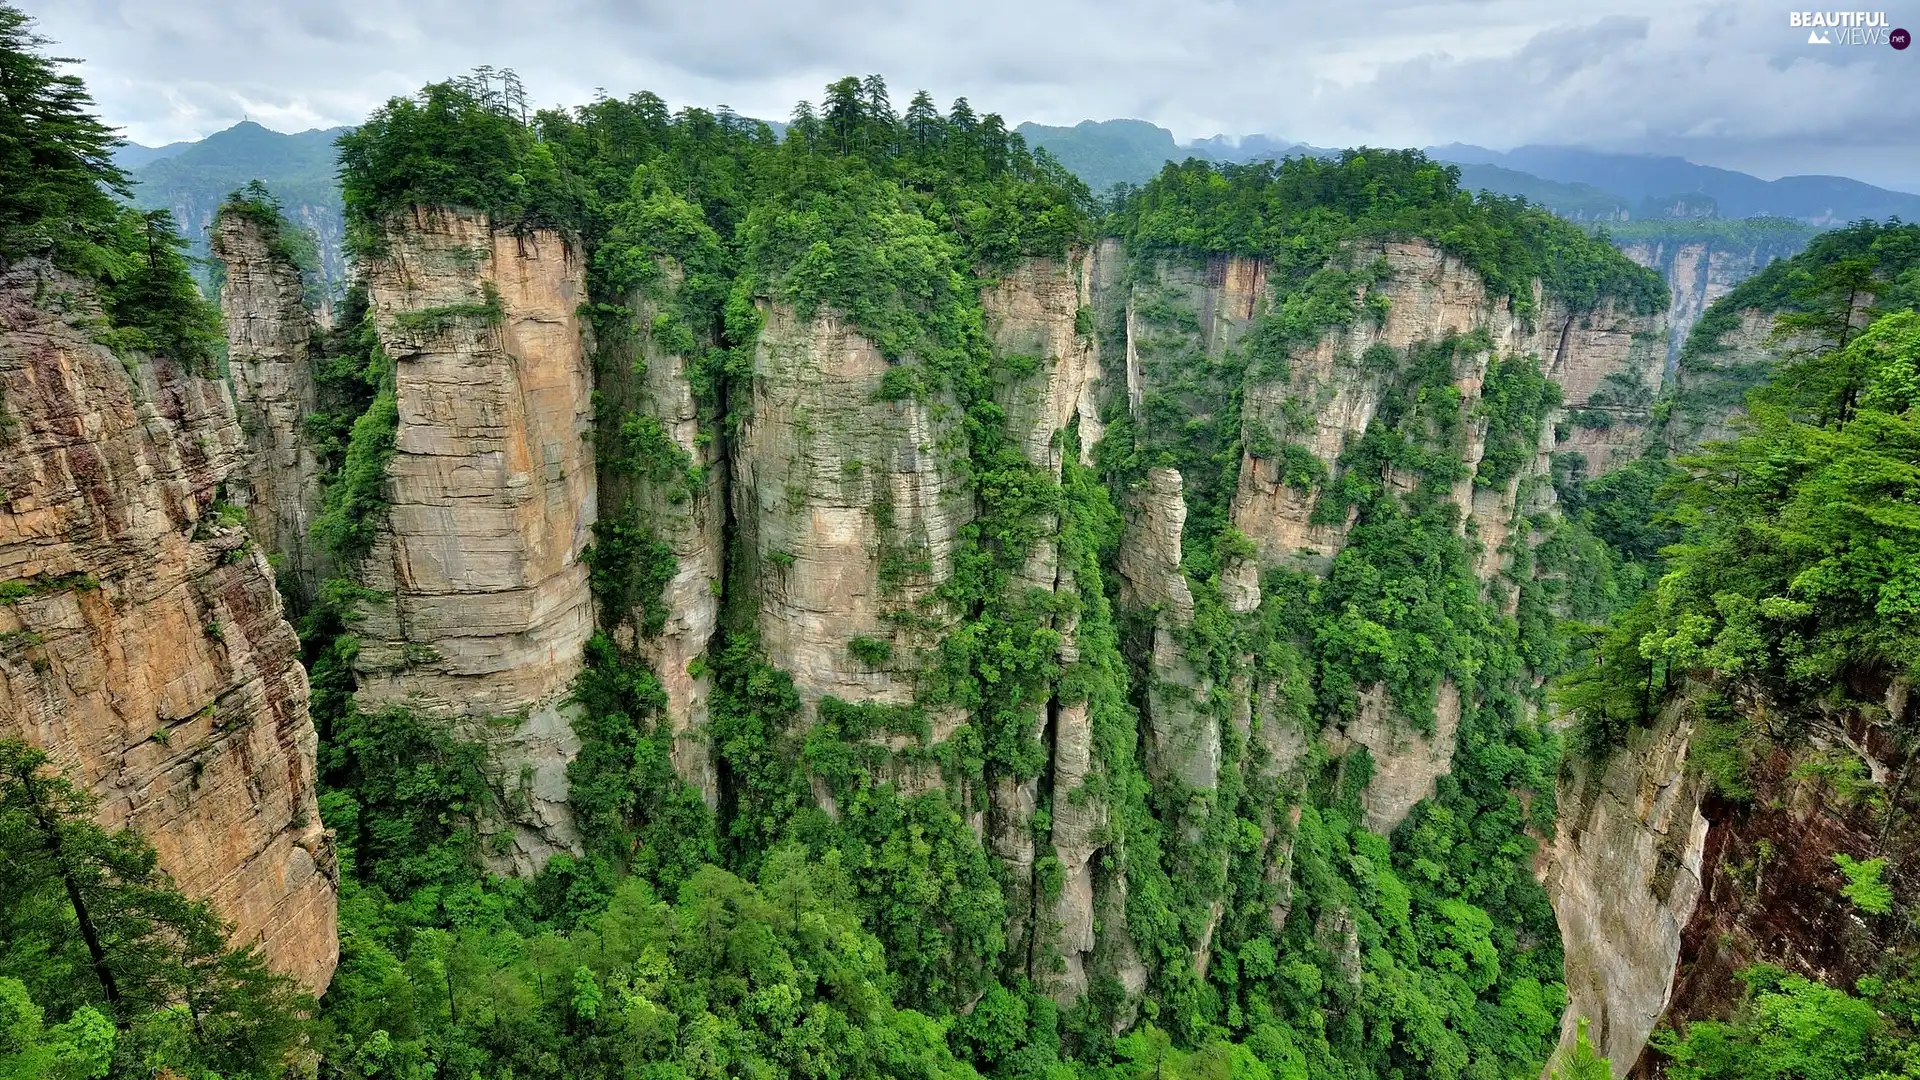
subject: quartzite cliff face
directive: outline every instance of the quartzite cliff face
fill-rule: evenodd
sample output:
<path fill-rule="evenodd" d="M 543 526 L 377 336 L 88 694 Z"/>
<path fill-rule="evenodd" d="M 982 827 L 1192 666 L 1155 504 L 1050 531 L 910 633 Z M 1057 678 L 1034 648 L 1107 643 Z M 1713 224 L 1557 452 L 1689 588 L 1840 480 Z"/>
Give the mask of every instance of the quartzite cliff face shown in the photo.
<path fill-rule="evenodd" d="M 100 795 L 103 824 L 133 827 L 155 844 L 161 864 L 189 895 L 208 897 L 236 926 L 237 941 L 259 944 L 269 962 L 317 992 L 327 984 L 336 962 L 335 906 L 337 866 L 314 799 L 315 733 L 307 712 L 307 681 L 265 557 L 221 498 L 237 486 L 243 436 L 223 381 L 186 372 L 167 360 L 116 356 L 78 328 L 100 316 L 83 284 L 29 262 L 0 276 L 0 442 L 0 578 L 19 585 L 0 611 L 0 735 L 23 738 Z"/>
<path fill-rule="evenodd" d="M 1543 853 L 1542 874 L 1553 900 L 1565 952 L 1569 1002 L 1561 1046 L 1571 1046 L 1578 1017 L 1591 1021 L 1589 1035 L 1598 1053 L 1609 1058 L 1616 1076 L 1626 1076 L 1668 1006 L 1686 927 L 1701 896 L 1708 822 L 1701 812 L 1707 781 L 1687 768 L 1694 723 L 1688 709 L 1676 708 L 1651 728 L 1634 732 L 1627 746 L 1598 762 L 1575 762 L 1560 786 L 1556 838 Z"/>
<path fill-rule="evenodd" d="M 320 506 L 321 465 L 306 434 L 306 421 L 319 407 L 314 368 L 314 317 L 306 307 L 300 270 L 274 251 L 271 238 L 258 219 L 230 212 L 217 217 L 211 240 L 212 252 L 226 267 L 219 301 L 226 321 L 230 371 L 245 450 L 245 468 L 233 495 L 246 497 L 249 532 L 267 551 L 280 554 L 280 584 L 302 600 L 310 602 L 326 572 L 309 531 Z"/>
<path fill-rule="evenodd" d="M 1805 247 L 1810 231 L 1785 231 L 1776 238 L 1742 242 L 1693 238 L 1680 231 L 1672 236 L 1621 244 L 1621 251 L 1637 263 L 1660 272 L 1670 287 L 1668 366 L 1676 365 L 1692 328 L 1712 303 L 1776 259 L 1791 257 Z"/>
<path fill-rule="evenodd" d="M 706 723 L 705 651 L 727 609 L 745 612 L 768 662 L 791 675 L 808 725 L 827 701 L 914 705 L 924 652 L 955 628 L 934 598 L 982 505 L 968 480 L 962 410 L 946 393 L 889 393 L 890 359 L 837 313 L 763 300 L 750 374 L 728 389 L 729 426 L 717 428 L 671 335 L 650 335 L 680 279 L 670 261 L 660 265 L 663 287 L 627 301 L 639 331 L 631 348 L 601 348 L 595 372 L 575 311 L 584 295 L 579 257 L 552 233 L 497 234 L 479 217 L 424 209 L 395 223 L 367 278 L 380 341 L 395 361 L 399 449 L 387 473 L 392 512 L 360 579 L 391 600 L 367 605 L 359 672 L 361 707 L 400 703 L 483 730 L 482 718 L 509 716 L 495 735 L 506 784 L 525 793 L 501 861 L 524 872 L 572 842 L 565 815 L 565 767 L 573 750 L 563 695 L 596 623 L 653 662 L 665 691 L 675 770 L 713 806 L 722 797 Z M 1578 407 L 1610 378 L 1660 384 L 1665 323 L 1606 306 L 1573 312 L 1541 298 L 1524 319 L 1459 261 L 1416 241 L 1373 246 L 1355 255 L 1377 271 L 1359 296 L 1377 311 L 1291 350 L 1284 371 L 1249 380 L 1241 424 L 1303 447 L 1329 472 L 1373 422 L 1392 374 L 1354 362 L 1373 345 L 1400 351 L 1471 337 L 1452 367 L 1466 476 L 1450 489 L 1487 593 L 1510 605 L 1515 546 L 1550 503 L 1549 452 L 1584 453 L 1594 472 L 1612 465 L 1628 438 L 1546 423 L 1509 476 L 1475 484 L 1488 433 L 1478 403 L 1491 360 L 1530 356 Z M 1059 259 L 1022 260 L 990 281 L 981 297 L 987 335 L 1003 373 L 991 392 L 1027 460 L 1057 480 L 1067 456 L 1087 461 L 1106 420 L 1131 413 L 1188 358 L 1226 355 L 1279 300 L 1259 260 L 1134 264 L 1116 240 Z M 1252 760 L 1269 780 L 1289 776 L 1317 739 L 1334 756 L 1364 746 L 1375 765 L 1362 801 L 1368 828 L 1390 832 L 1450 768 L 1463 701 L 1450 681 L 1440 686 L 1430 727 L 1403 721 L 1380 688 L 1363 688 L 1356 716 L 1321 733 L 1272 687 L 1240 676 L 1217 690 L 1184 653 L 1196 602 L 1182 563 L 1194 478 L 1159 465 L 1130 494 L 1116 563 L 1121 614 L 1142 632 L 1133 656 L 1150 688 L 1139 698 L 1148 776 L 1203 793 Z M 1147 974 L 1125 932 L 1126 875 L 1102 867 L 1115 835 L 1086 701 L 1056 695 L 1035 711 L 1032 732 L 1049 754 L 1040 777 L 991 779 L 978 793 L 894 735 L 872 736 L 896 752 L 883 775 L 910 792 L 957 783 L 974 832 L 1007 869 L 1010 953 L 1065 1001 L 1082 994 L 1096 971 L 1138 994 Z M 1314 513 L 1319 491 L 1286 480 L 1275 457 L 1246 452 L 1220 498 L 1254 550 L 1221 570 L 1222 599 L 1234 613 L 1259 609 L 1261 571 L 1284 566 L 1321 572 L 1343 546 L 1350 521 Z M 670 551 L 675 564 L 656 599 L 595 611 L 581 555 L 598 519 L 603 540 L 624 530 Z M 1019 583 L 1090 604 L 1051 522 L 1028 552 Z M 1255 853 L 1275 890 L 1274 926 L 1287 920 L 1292 838 L 1285 811 L 1265 826 Z M 1063 670 L 1080 659 L 1076 617 L 1047 614 Z M 933 708 L 926 742 L 939 742 L 968 718 Z M 1204 972 L 1220 904 L 1190 947 Z M 587 438 L 597 390 L 602 414 L 600 459 Z M 1571 857 L 1557 871 L 1575 892 L 1586 867 Z M 816 781 L 815 798 L 834 813 L 833 791 Z M 1057 885 L 1037 887 L 1042 862 Z"/>
<path fill-rule="evenodd" d="M 596 516 L 590 368 L 577 311 L 585 295 L 581 257 L 556 232 L 496 233 L 483 216 L 422 209 L 389 232 L 386 250 L 366 267 L 369 300 L 382 347 L 395 361 L 396 452 L 387 468 L 388 517 L 361 572 L 361 584 L 384 597 L 364 605 L 357 668 L 361 708 L 402 704 L 429 715 L 464 719 L 494 746 L 512 814 L 511 829 L 492 850 L 504 863 L 527 871 L 572 843 L 565 770 L 576 745 L 563 703 L 595 621 L 582 557 Z"/>

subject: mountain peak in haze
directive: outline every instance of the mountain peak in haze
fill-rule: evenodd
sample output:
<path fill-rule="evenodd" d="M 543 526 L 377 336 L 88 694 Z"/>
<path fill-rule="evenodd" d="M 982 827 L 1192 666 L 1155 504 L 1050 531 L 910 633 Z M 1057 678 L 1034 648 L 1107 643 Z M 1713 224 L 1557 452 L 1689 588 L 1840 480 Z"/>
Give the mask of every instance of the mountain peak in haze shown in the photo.
<path fill-rule="evenodd" d="M 1461 165 L 1492 166 L 1561 184 L 1582 184 L 1619 197 L 1631 204 L 1668 200 L 1681 195 L 1709 195 L 1722 217 L 1780 216 L 1816 225 L 1835 225 L 1863 218 L 1882 219 L 1897 216 L 1910 221 L 1920 214 L 1920 195 L 1890 190 L 1845 177 L 1821 175 L 1790 176 L 1768 181 L 1742 172 L 1695 163 L 1674 155 L 1619 153 L 1569 146 L 1526 145 L 1504 152 L 1458 143 L 1426 148 L 1431 157 Z"/>

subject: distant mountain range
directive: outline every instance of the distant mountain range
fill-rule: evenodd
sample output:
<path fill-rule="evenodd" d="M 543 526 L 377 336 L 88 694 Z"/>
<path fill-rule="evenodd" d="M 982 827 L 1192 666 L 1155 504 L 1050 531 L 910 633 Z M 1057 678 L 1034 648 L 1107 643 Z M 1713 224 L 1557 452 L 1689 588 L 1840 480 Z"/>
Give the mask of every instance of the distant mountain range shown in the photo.
<path fill-rule="evenodd" d="M 1837 225 L 1862 218 L 1920 220 L 1920 195 L 1887 190 L 1849 178 L 1821 175 L 1791 176 L 1769 181 L 1736 171 L 1696 164 L 1678 157 L 1608 153 L 1572 147 L 1528 145 L 1503 153 L 1461 143 L 1427 148 L 1430 156 L 1466 166 L 1498 167 L 1556 183 L 1588 185 L 1639 204 L 1649 199 L 1659 203 L 1689 195 L 1705 195 L 1713 200 L 1721 217 L 1771 216 L 1793 218 L 1812 225 Z"/>
<path fill-rule="evenodd" d="M 1763 216 L 1790 218 L 1811 226 L 1829 226 L 1863 218 L 1920 220 L 1920 195 L 1892 191 L 1840 176 L 1797 176 L 1768 181 L 1740 172 L 1695 164 L 1678 157 L 1610 153 L 1569 147 L 1525 146 L 1504 153 L 1462 143 L 1426 148 L 1431 157 L 1461 166 L 1463 187 L 1529 198 L 1575 221 L 1622 221 L 1655 218 L 1740 218 Z M 1085 121 L 1069 128 L 1026 123 L 1017 128 L 1031 146 L 1043 147 L 1100 193 L 1119 182 L 1139 184 L 1159 172 L 1164 163 L 1193 157 L 1218 162 L 1243 162 L 1306 154 L 1322 156 L 1338 152 L 1271 135 L 1213 138 L 1180 144 L 1168 130 L 1140 120 Z"/>
<path fill-rule="evenodd" d="M 208 230 L 220 203 L 232 191 L 257 178 L 278 197 L 289 216 L 315 234 L 324 278 L 333 286 L 345 281 L 343 213 L 338 189 L 334 141 L 348 128 L 318 129 L 292 134 L 277 133 L 249 120 L 195 142 L 178 142 L 157 148 L 128 143 L 117 150 L 114 159 L 135 180 L 134 202 L 144 208 L 171 209 L 197 258 L 208 258 Z"/>
<path fill-rule="evenodd" d="M 1807 231 L 1862 218 L 1920 220 L 1920 195 L 1892 191 L 1840 176 L 1800 176 L 1768 181 L 1746 174 L 1669 157 L 1609 153 L 1568 147 L 1524 146 L 1505 153 L 1460 143 L 1426 148 L 1429 156 L 1460 166 L 1463 187 L 1528 198 L 1571 220 L 1604 224 L 1625 244 L 1631 232 L 1640 243 L 1685 222 L 1687 234 L 1746 232 L 1743 219 L 1789 219 Z M 282 134 L 248 121 L 200 140 L 155 147 L 127 144 L 114 158 L 136 180 L 134 199 L 139 206 L 172 209 L 198 257 L 207 256 L 207 231 L 225 195 L 253 179 L 263 180 L 292 218 L 316 234 L 326 283 L 335 290 L 345 281 L 343 217 L 335 169 L 334 142 L 346 127 Z M 1195 158 L 1217 162 L 1246 162 L 1302 155 L 1331 156 L 1336 151 L 1270 135 L 1222 136 L 1181 144 L 1169 130 L 1144 121 L 1123 119 L 1056 127 L 1025 123 L 1017 128 L 1031 146 L 1044 147 L 1099 194 L 1117 183 L 1142 184 L 1169 162 Z"/>
<path fill-rule="evenodd" d="M 1104 193 L 1116 183 L 1141 184 L 1159 172 L 1166 162 L 1196 158 L 1218 162 L 1244 162 L 1304 155 L 1326 155 L 1338 152 L 1261 134 L 1237 139 L 1222 135 L 1182 145 L 1177 143 L 1171 131 L 1141 120 L 1084 121 L 1072 127 L 1053 127 L 1024 122 L 1016 129 L 1032 147 L 1043 147 L 1097 193 Z"/>

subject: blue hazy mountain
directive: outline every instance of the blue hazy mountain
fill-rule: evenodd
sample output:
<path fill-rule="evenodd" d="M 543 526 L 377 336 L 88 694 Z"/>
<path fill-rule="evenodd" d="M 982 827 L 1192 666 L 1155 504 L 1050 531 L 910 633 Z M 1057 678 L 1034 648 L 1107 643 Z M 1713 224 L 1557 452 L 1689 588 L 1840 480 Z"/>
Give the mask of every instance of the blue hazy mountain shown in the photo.
<path fill-rule="evenodd" d="M 276 132 L 248 120 L 201 140 L 153 148 L 131 144 L 116 151 L 115 158 L 135 181 L 133 197 L 139 207 L 171 209 L 197 258 L 208 256 L 207 232 L 215 212 L 228 193 L 254 179 L 260 180 L 278 197 L 290 218 L 315 234 L 323 275 L 331 285 L 345 281 L 343 213 L 336 175 L 337 154 L 333 143 L 347 128 L 317 129 L 291 134 Z"/>
<path fill-rule="evenodd" d="M 1812 225 L 1833 225 L 1863 218 L 1883 219 L 1894 215 L 1910 221 L 1920 218 L 1920 195 L 1894 191 L 1844 177 L 1825 175 L 1790 176 L 1768 181 L 1742 172 L 1692 163 L 1680 157 L 1614 153 L 1572 147 L 1528 145 L 1504 153 L 1461 143 L 1427 148 L 1430 156 L 1467 166 L 1490 166 L 1561 184 L 1583 184 L 1621 197 L 1636 206 L 1646 200 L 1661 202 L 1692 194 L 1710 196 L 1721 218 L 1764 216 L 1792 218 Z"/>

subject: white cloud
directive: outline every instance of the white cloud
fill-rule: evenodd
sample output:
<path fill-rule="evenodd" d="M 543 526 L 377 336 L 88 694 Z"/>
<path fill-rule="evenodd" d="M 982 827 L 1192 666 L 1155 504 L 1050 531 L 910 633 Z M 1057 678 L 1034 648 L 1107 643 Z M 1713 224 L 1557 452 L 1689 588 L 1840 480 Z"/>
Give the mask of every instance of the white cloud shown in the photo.
<path fill-rule="evenodd" d="M 1294 0 L 718 0 L 693 5 L 675 0 L 167 0 L 25 0 L 64 54 L 81 56 L 105 116 L 145 144 L 202 136 L 248 116 L 279 129 L 354 123 L 385 98 L 482 63 L 517 68 L 537 101 L 558 104 L 649 88 L 674 103 L 728 104 L 744 114 L 780 118 L 842 73 L 884 73 L 900 101 L 924 86 L 943 102 L 966 94 L 978 108 L 1050 124 L 1130 115 L 1166 125 L 1182 137 L 1265 132 L 1320 144 L 1565 143 L 1677 153 L 1766 174 L 1845 170 L 1878 183 L 1920 187 L 1920 50 L 1808 45 L 1781 8 L 1706 0 L 1619 0 L 1571 5 L 1561 0 L 1388 0 L 1330 5 Z"/>

